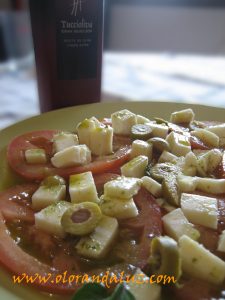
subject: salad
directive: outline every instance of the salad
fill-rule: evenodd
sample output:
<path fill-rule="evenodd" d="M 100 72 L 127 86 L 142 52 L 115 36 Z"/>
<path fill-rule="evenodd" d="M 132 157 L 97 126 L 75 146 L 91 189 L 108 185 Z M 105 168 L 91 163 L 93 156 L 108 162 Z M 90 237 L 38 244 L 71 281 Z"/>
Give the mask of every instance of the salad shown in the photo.
<path fill-rule="evenodd" d="M 39 290 L 47 293 L 70 295 L 74 299 L 135 299 L 139 300 L 174 299 L 180 300 L 221 299 L 225 291 L 225 123 L 209 121 L 201 122 L 195 120 L 194 112 L 190 109 L 173 112 L 166 120 L 156 117 L 152 120 L 123 108 L 101 120 L 94 116 L 76 124 L 76 128 L 70 131 L 50 130 L 33 131 L 13 138 L 7 149 L 7 162 L 11 169 L 18 177 L 17 183 L 0 193 L 0 264 L 12 274 L 14 281 L 32 285 Z"/>

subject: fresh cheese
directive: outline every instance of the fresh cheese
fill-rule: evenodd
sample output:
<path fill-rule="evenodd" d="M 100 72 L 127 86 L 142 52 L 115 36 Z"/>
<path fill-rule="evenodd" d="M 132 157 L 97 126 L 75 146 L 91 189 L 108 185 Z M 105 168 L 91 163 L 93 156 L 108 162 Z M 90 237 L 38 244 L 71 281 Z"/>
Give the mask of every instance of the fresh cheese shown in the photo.
<path fill-rule="evenodd" d="M 205 129 L 209 131 L 214 133 L 215 134 L 220 138 L 221 138 L 225 137 L 225 123 L 223 123 L 221 124 L 215 125 L 206 127 Z"/>
<path fill-rule="evenodd" d="M 160 156 L 158 161 L 159 163 L 168 162 L 176 163 L 176 162 L 178 158 L 177 156 L 165 150 L 164 150 Z"/>
<path fill-rule="evenodd" d="M 219 138 L 216 134 L 205 129 L 197 129 L 193 131 L 192 130 L 191 135 L 198 137 L 202 142 L 208 146 L 213 147 L 219 147 Z"/>
<path fill-rule="evenodd" d="M 207 193 L 214 194 L 214 195 L 221 194 L 225 193 L 225 179 L 206 178 L 201 178 L 197 177 L 196 182 L 197 180 L 197 185 L 196 189 Z"/>
<path fill-rule="evenodd" d="M 121 169 L 121 174 L 124 176 L 129 177 L 133 177 L 140 178 L 144 176 L 146 167 L 147 167 L 148 163 L 148 157 L 146 156 L 141 155 L 134 158 L 127 163 L 122 166 Z"/>
<path fill-rule="evenodd" d="M 163 221 L 164 229 L 167 235 L 178 241 L 179 239 L 182 235 L 186 235 L 195 240 L 197 240 L 200 236 L 200 234 L 198 230 L 194 228 L 194 225 L 189 222 L 180 208 L 178 208 L 174 210 L 163 216 L 162 221 Z"/>
<path fill-rule="evenodd" d="M 136 300 L 160 300 L 161 298 L 161 286 L 158 284 L 150 281 L 150 278 L 146 275 L 138 268 L 134 274 L 133 276 L 134 280 L 130 280 L 126 285 L 127 289 L 132 293 Z"/>
<path fill-rule="evenodd" d="M 61 133 L 54 134 L 53 139 L 53 146 L 54 152 L 58 152 L 72 146 L 78 145 L 79 143 L 78 137 L 76 134 L 64 132 L 59 132 Z"/>
<path fill-rule="evenodd" d="M 145 124 L 151 122 L 149 119 L 141 115 L 136 115 L 137 123 L 138 124 Z"/>
<path fill-rule="evenodd" d="M 220 150 L 216 149 L 212 149 L 212 150 L 207 151 L 199 155 L 198 158 L 197 171 L 199 175 L 204 177 L 211 173 L 215 170 L 222 160 L 222 154 Z"/>
<path fill-rule="evenodd" d="M 153 149 L 152 144 L 142 140 L 134 140 L 132 144 L 131 152 L 130 154 L 131 158 L 138 157 L 136 156 L 142 155 L 147 156 L 150 161 L 152 158 L 152 151 Z"/>
<path fill-rule="evenodd" d="M 100 126 L 93 129 L 90 136 L 90 142 L 89 146 L 92 153 L 92 154 L 97 155 L 107 155 L 113 153 L 113 130 L 111 126 L 107 126 L 103 125 L 104 126 Z"/>
<path fill-rule="evenodd" d="M 135 217 L 138 215 L 138 210 L 133 200 L 133 198 L 127 200 L 123 199 L 123 200 L 117 198 L 107 197 L 104 195 L 100 197 L 100 207 L 103 214 L 109 216 L 114 217 L 118 219 L 123 219 Z"/>
<path fill-rule="evenodd" d="M 175 132 L 171 132 L 167 137 L 166 140 L 169 144 L 172 154 L 176 155 L 177 156 L 184 156 L 189 152 L 191 151 L 191 147 L 189 139 L 187 136 Z"/>
<path fill-rule="evenodd" d="M 183 235 L 179 240 L 179 245 L 180 253 L 182 264 L 182 268 L 185 273 L 189 275 L 206 281 L 215 284 L 220 284 L 224 281 L 225 277 L 225 262 L 215 255 L 213 254 L 202 245 L 185 235 Z"/>
<path fill-rule="evenodd" d="M 104 196 L 128 200 L 138 193 L 142 183 L 140 179 L 136 178 L 121 176 L 113 180 L 110 181 L 104 184 Z"/>
<path fill-rule="evenodd" d="M 155 122 L 150 122 L 145 124 L 148 125 L 152 130 L 152 136 L 155 137 L 159 137 L 165 139 L 169 131 L 169 129 L 167 125 L 163 124 L 158 124 Z"/>
<path fill-rule="evenodd" d="M 44 149 L 33 148 L 31 149 L 27 149 L 25 152 L 25 158 L 27 163 L 30 164 L 42 164 L 47 162 L 47 157 Z"/>
<path fill-rule="evenodd" d="M 225 179 L 207 178 L 205 178 L 194 176 L 195 177 L 178 174 L 177 178 L 177 182 L 180 190 L 182 192 L 193 192 L 197 190 L 211 194 L 218 195 L 216 194 L 221 194 L 225 193 Z"/>
<path fill-rule="evenodd" d="M 195 191 L 197 189 L 198 179 L 197 177 L 187 176 L 182 174 L 178 174 L 177 178 L 177 182 L 180 192 L 191 193 Z"/>
<path fill-rule="evenodd" d="M 35 192 L 32 197 L 32 206 L 34 210 L 39 210 L 44 208 L 52 204 L 56 203 L 61 200 L 64 200 L 66 195 L 66 186 L 63 184 L 59 184 L 61 185 L 55 185 L 49 186 L 41 185 Z"/>
<path fill-rule="evenodd" d="M 61 224 L 61 218 L 65 211 L 70 207 L 71 207 L 71 203 L 65 201 L 61 201 L 59 202 L 58 202 L 48 206 L 37 213 L 35 213 L 35 226 L 39 229 L 56 236 L 63 238 L 66 234 Z"/>
<path fill-rule="evenodd" d="M 97 259 L 102 258 L 104 258 L 106 254 L 107 254 L 115 240 L 117 236 L 118 230 L 118 221 L 114 218 L 103 216 L 101 220 L 98 224 L 94 231 L 88 236 L 82 237 L 77 244 L 75 248 L 76 248 L 78 254 L 83 256 L 85 257 Z"/>
<path fill-rule="evenodd" d="M 174 123 L 175 124 L 189 123 L 194 120 L 195 115 L 192 109 L 188 108 L 189 109 L 186 109 L 178 111 L 172 113 L 170 117 L 170 122 Z"/>
<path fill-rule="evenodd" d="M 51 158 L 51 161 L 54 167 L 59 168 L 74 166 L 87 164 L 91 162 L 91 152 L 89 148 L 85 145 L 75 145 L 77 146 L 72 146 L 58 152 Z"/>
<path fill-rule="evenodd" d="M 98 204 L 99 200 L 94 180 L 91 171 L 79 174 L 71 175 L 69 181 L 69 192 L 71 200 L 72 203 L 89 202 L 94 202 Z"/>
<path fill-rule="evenodd" d="M 184 163 L 182 169 L 182 173 L 186 175 L 193 176 L 195 176 L 197 172 L 198 161 L 196 155 L 191 151 L 187 153 L 184 159 Z"/>
<path fill-rule="evenodd" d="M 184 214 L 188 220 L 192 223 L 202 225 L 213 229 L 217 229 L 218 219 L 218 208 L 217 199 L 215 198 L 198 195 L 192 194 L 182 193 L 181 198 L 181 208 Z"/>
<path fill-rule="evenodd" d="M 133 113 L 126 109 L 115 112 L 111 115 L 112 123 L 113 130 L 115 134 L 126 135 L 130 135 L 132 126 L 136 124 L 137 124 L 137 119 L 136 114 Z"/>
<path fill-rule="evenodd" d="M 144 176 L 141 178 L 143 187 L 150 192 L 153 196 L 157 197 L 161 196 L 162 192 L 162 185 L 156 181 L 154 179 L 147 176 Z"/>
<path fill-rule="evenodd" d="M 91 135 L 93 131 L 96 127 L 101 127 L 103 124 L 96 119 L 98 118 L 92 117 L 88 119 L 86 119 L 84 120 L 77 125 L 77 132 L 80 144 L 86 144 L 89 148 L 90 146 L 90 141 Z"/>

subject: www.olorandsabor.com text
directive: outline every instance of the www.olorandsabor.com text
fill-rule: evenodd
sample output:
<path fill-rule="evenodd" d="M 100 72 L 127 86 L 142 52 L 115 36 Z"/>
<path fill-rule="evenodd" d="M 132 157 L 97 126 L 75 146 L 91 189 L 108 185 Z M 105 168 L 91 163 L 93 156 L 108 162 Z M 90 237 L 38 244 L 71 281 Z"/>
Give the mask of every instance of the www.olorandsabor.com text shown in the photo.
<path fill-rule="evenodd" d="M 29 275 L 25 273 L 18 275 L 13 275 L 12 278 L 14 284 L 22 284 L 20 283 L 27 284 L 45 284 L 49 283 L 54 284 L 74 284 L 79 285 L 77 284 L 92 283 L 103 283 L 106 287 L 110 288 L 112 284 L 126 283 L 133 282 L 137 284 L 154 284 L 154 283 L 166 285 L 167 284 L 176 283 L 176 280 L 174 276 L 164 275 L 152 275 L 148 277 L 142 273 L 133 275 L 125 275 L 125 272 L 122 272 L 117 275 L 113 274 L 108 271 L 103 274 L 99 275 L 93 275 L 91 276 L 85 273 L 81 275 L 79 274 L 69 274 L 66 270 L 64 273 L 58 274 L 49 273 L 44 276 L 37 273 L 33 275 Z"/>

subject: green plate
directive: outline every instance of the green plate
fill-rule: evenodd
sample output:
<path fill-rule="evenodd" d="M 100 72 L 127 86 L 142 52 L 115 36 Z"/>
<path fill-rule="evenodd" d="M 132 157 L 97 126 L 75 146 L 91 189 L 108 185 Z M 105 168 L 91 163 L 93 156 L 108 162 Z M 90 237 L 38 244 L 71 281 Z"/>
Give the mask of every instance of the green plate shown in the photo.
<path fill-rule="evenodd" d="M 139 102 L 101 103 L 72 107 L 54 111 L 30 118 L 20 122 L 0 131 L 0 190 L 13 183 L 18 181 L 18 178 L 12 175 L 7 166 L 5 158 L 6 151 L 6 147 L 12 138 L 28 131 L 46 129 L 53 129 L 74 130 L 77 123 L 85 118 L 93 116 L 100 118 L 108 116 L 113 112 L 126 108 L 138 114 L 141 114 L 149 118 L 155 117 L 156 116 L 168 119 L 171 112 L 189 107 L 193 109 L 196 114 L 196 120 L 212 120 L 225 122 L 225 109 L 198 105 L 189 105 L 180 103 L 158 102 L 148 101 L 150 102 Z M 1 280 L 0 285 L 0 298 L 6 300 L 16 300 L 21 299 L 25 300 L 58 299 L 63 297 L 50 297 L 47 295 L 39 292 L 35 289 L 20 285 L 13 285 L 11 275 L 0 269 L 0 276 Z M 70 299 L 63 296 L 64 299 Z"/>

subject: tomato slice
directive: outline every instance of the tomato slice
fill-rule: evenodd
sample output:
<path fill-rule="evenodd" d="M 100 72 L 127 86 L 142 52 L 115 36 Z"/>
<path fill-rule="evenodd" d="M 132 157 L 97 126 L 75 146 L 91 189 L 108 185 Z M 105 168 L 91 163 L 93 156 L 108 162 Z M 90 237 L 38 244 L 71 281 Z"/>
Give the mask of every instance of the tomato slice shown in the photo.
<path fill-rule="evenodd" d="M 134 248 L 134 252 L 132 256 L 131 262 L 136 266 L 142 268 L 146 265 L 148 258 L 150 254 L 150 244 L 152 239 L 156 236 L 162 235 L 162 229 L 161 212 L 160 208 L 156 202 L 154 198 L 146 189 L 142 188 L 139 192 L 134 198 L 135 203 L 139 210 L 139 214 L 137 217 L 128 219 L 120 222 L 120 225 L 125 228 L 128 228 L 138 236 L 139 236 L 139 240 L 138 247 Z"/>
<path fill-rule="evenodd" d="M 92 171 L 93 174 L 97 174 L 105 172 L 110 172 L 110 170 L 118 169 L 119 167 L 129 159 L 130 145 L 130 139 L 121 139 L 116 138 L 114 141 L 114 144 L 117 149 L 113 155 L 105 156 L 101 158 L 100 157 L 96 158 L 96 156 L 91 163 L 83 166 L 78 166 L 63 168 L 54 168 L 50 162 L 36 165 L 34 164 L 27 164 L 25 158 L 24 152 L 28 149 L 40 147 L 45 149 L 48 156 L 51 156 L 52 150 L 51 140 L 52 140 L 54 134 L 60 131 L 55 130 L 46 130 L 44 131 L 36 131 L 24 134 L 15 138 L 11 142 L 8 147 L 7 156 L 8 162 L 11 168 L 17 173 L 28 180 L 36 180 L 40 181 L 45 177 L 49 175 L 53 175 L 57 174 L 65 178 L 72 174 L 80 173 L 88 171 Z"/>
<path fill-rule="evenodd" d="M 4 192 L 0 192 L 0 263 L 14 275 L 20 275 L 25 273 L 29 276 L 33 276 L 37 273 L 41 276 L 47 277 L 50 272 L 53 280 L 45 282 L 35 281 L 32 285 L 43 291 L 58 294 L 72 294 L 79 286 L 75 284 L 71 285 L 66 283 L 56 284 L 54 280 L 58 273 L 62 274 L 62 270 L 67 270 L 72 263 L 74 267 L 72 274 L 81 274 L 79 263 L 76 259 L 65 255 L 64 251 L 60 248 L 55 252 L 53 261 L 51 266 L 41 262 L 37 259 L 27 253 L 17 245 L 11 236 L 5 222 L 11 223 L 13 215 L 15 220 L 26 222 L 25 229 L 31 237 L 29 239 L 38 244 L 40 249 L 49 246 L 51 249 L 51 241 L 43 233 L 38 231 L 33 225 L 34 221 L 30 200 L 33 193 L 37 189 L 37 184 L 23 184 L 11 188 Z M 136 233 L 136 228 L 142 228 L 142 233 L 137 247 L 131 247 L 124 263 L 142 267 L 146 264 L 149 255 L 150 243 L 151 239 L 156 235 L 160 235 L 162 231 L 160 209 L 151 196 L 146 190 L 142 189 L 134 199 L 140 211 L 138 218 L 129 219 L 124 226 L 130 227 L 133 232 Z M 102 188 L 105 182 L 116 178 L 118 174 L 105 173 L 107 174 L 95 175 L 95 182 L 98 187 Z M 115 272 L 118 267 L 115 265 Z M 106 266 L 102 271 L 106 271 Z M 95 272 L 94 268 L 91 272 Z"/>
<path fill-rule="evenodd" d="M 12 188 L 6 191 L 0 193 L 0 210 L 5 220 L 9 221 L 13 221 L 20 220 L 32 224 L 34 223 L 34 213 L 30 206 L 31 206 L 31 196 L 37 188 L 37 184 L 27 184 L 23 185 L 19 185 Z"/>
<path fill-rule="evenodd" d="M 20 275 L 24 273 L 29 276 L 35 276 L 35 274 L 47 277 L 52 273 L 53 280 L 57 274 L 57 270 L 39 261 L 35 258 L 22 250 L 15 242 L 10 235 L 9 231 L 5 223 L 5 219 L 8 218 L 9 213 L 10 209 L 12 210 L 11 215 L 14 215 L 18 219 L 27 221 L 26 214 L 29 216 L 30 212 L 31 211 L 22 209 L 27 206 L 21 203 L 27 201 L 28 206 L 30 198 L 36 187 L 36 185 L 29 185 L 24 185 L 18 186 L 11 188 L 5 192 L 0 192 L 0 259 L 0 263 L 14 275 Z M 44 291 L 52 293 L 66 294 L 74 292 L 78 287 L 67 284 L 59 284 L 53 283 L 50 279 L 47 283 L 36 281 L 31 286 L 35 286 Z M 30 222 L 30 217 L 27 218 Z M 9 220 L 12 218 L 10 216 Z M 20 206 L 20 209 L 17 207 Z M 21 202 L 20 204 L 17 202 Z M 15 206 L 16 208 L 12 207 Z"/>
<path fill-rule="evenodd" d="M 194 150 L 194 149 L 198 150 L 196 149 L 203 150 L 209 150 L 210 148 L 206 145 L 198 138 L 194 136 L 190 136 L 191 149 Z"/>

